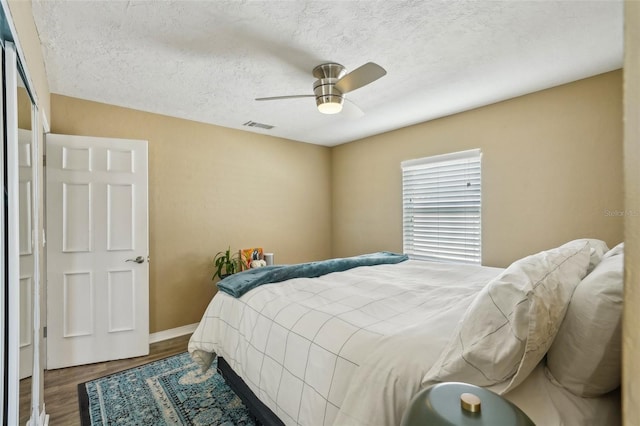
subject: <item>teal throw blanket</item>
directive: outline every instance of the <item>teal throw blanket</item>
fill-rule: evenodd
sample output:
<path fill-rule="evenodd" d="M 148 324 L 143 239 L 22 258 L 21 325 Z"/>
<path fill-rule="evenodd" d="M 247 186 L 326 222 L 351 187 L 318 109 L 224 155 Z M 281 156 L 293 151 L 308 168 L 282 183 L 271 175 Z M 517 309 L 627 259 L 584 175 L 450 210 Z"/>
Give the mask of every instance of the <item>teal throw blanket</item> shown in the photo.
<path fill-rule="evenodd" d="M 362 266 L 369 266 L 381 264 L 395 264 L 407 260 L 409 256 L 387 252 L 377 252 L 353 257 L 333 259 L 322 261 L 290 265 L 275 265 L 251 269 L 229 276 L 218 282 L 218 288 L 231 296 L 239 297 L 256 287 L 264 284 L 275 283 L 295 278 L 313 278 L 334 272 L 339 272 Z"/>

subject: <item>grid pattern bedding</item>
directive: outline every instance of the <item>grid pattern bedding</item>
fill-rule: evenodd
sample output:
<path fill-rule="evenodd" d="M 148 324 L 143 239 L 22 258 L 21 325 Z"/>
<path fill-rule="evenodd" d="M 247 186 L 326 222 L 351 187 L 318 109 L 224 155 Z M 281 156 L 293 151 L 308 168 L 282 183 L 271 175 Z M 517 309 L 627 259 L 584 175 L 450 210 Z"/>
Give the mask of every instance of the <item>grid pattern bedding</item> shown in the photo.
<path fill-rule="evenodd" d="M 212 300 L 189 344 L 189 350 L 195 360 L 206 368 L 216 355 L 223 356 L 254 393 L 287 425 L 331 425 L 335 422 L 357 424 L 368 421 L 357 417 L 374 401 L 388 398 L 379 394 L 390 390 L 371 386 L 366 387 L 370 395 L 362 395 L 362 383 L 354 383 L 354 377 L 374 377 L 378 369 L 394 367 L 378 365 L 379 351 L 397 351 L 401 362 L 418 362 L 421 369 L 430 366 L 446 344 L 458 320 L 482 287 L 502 271 L 496 268 L 408 261 L 400 264 L 361 267 L 316 278 L 303 278 L 259 287 L 237 299 L 220 292 Z M 395 406 L 389 408 L 391 418 L 402 413 L 414 390 L 409 388 L 405 397 L 393 398 Z M 341 410 L 344 400 L 349 401 L 349 410 Z M 417 348 L 413 341 L 429 342 Z"/>

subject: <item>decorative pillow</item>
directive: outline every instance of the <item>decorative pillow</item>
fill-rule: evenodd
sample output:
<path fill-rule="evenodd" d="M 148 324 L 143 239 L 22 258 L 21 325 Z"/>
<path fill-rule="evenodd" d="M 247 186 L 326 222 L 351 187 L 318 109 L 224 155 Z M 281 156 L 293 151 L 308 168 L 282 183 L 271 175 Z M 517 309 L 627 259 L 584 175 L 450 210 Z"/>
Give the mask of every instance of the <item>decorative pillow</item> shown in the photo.
<path fill-rule="evenodd" d="M 554 342 L 550 348 L 547 357 L 547 372 L 564 387 L 576 395 L 586 397 L 597 397 L 620 387 L 621 375 L 621 321 L 623 301 L 623 257 L 621 249 L 605 258 L 577 287 L 571 300 L 564 320 Z"/>
<path fill-rule="evenodd" d="M 562 321 L 568 304 L 575 287 L 585 275 L 589 264 L 591 246 L 587 240 L 571 242 L 557 248 L 526 257 L 515 262 L 482 289 L 463 317 L 452 338 L 436 362 L 422 380 L 423 386 L 445 381 L 459 381 L 487 387 L 498 393 L 504 393 L 521 383 L 544 356 L 552 342 Z"/>

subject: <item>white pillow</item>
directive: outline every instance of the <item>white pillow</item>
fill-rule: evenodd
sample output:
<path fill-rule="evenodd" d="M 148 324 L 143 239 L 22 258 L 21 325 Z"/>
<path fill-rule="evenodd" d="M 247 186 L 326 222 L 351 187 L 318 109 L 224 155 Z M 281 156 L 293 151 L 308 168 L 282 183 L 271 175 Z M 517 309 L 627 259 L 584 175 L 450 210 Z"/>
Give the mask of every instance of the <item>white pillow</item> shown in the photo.
<path fill-rule="evenodd" d="M 565 317 L 554 342 L 548 351 L 547 360 L 547 372 L 564 387 L 576 395 L 586 397 L 596 397 L 609 392 L 620 386 L 621 376 L 621 320 L 623 301 L 623 253 L 619 250 L 606 258 L 576 287 Z"/>
<path fill-rule="evenodd" d="M 615 256 L 622 254 L 623 254 L 624 250 L 624 242 L 620 243 L 604 254 L 603 259 L 610 257 Z"/>
<path fill-rule="evenodd" d="M 575 240 L 576 242 L 580 241 L 584 241 L 589 242 L 591 247 L 590 254 L 590 259 L 589 266 L 587 270 L 588 275 L 601 261 L 603 257 L 609 250 L 606 242 L 598 239 L 578 239 L 580 240 Z"/>
<path fill-rule="evenodd" d="M 446 381 L 459 381 L 487 387 L 494 385 L 491 389 L 498 393 L 504 393 L 520 384 L 529 374 L 543 357 L 554 338 L 565 314 L 567 305 L 576 286 L 585 275 L 589 264 L 591 246 L 587 240 L 571 242 L 557 248 L 526 257 L 513 263 L 500 275 L 483 288 L 466 312 L 449 342 L 434 365 L 423 378 L 423 386 Z"/>

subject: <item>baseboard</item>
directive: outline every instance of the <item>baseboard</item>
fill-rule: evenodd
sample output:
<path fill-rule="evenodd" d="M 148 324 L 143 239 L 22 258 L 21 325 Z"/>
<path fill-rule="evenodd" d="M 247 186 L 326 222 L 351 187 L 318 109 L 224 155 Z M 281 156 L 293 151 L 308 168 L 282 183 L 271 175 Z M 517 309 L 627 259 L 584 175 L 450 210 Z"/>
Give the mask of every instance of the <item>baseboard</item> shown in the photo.
<path fill-rule="evenodd" d="M 197 323 L 187 325 L 183 326 L 150 334 L 149 337 L 149 342 L 150 344 L 159 342 L 182 336 L 193 333 L 199 324 Z"/>

